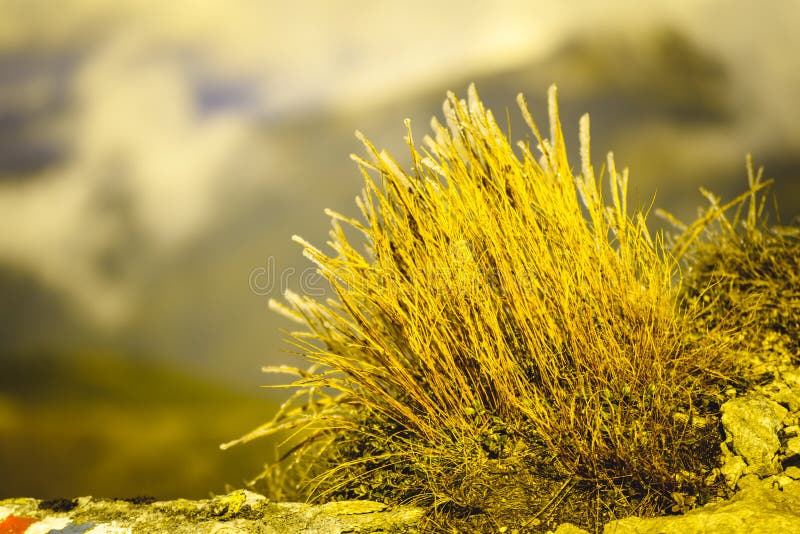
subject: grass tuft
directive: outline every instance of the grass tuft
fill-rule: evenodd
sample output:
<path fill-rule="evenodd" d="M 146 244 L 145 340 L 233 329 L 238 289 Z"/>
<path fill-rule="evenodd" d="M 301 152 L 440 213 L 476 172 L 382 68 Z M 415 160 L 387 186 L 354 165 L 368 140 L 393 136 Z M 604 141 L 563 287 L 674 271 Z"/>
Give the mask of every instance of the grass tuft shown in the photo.
<path fill-rule="evenodd" d="M 407 126 L 411 165 L 407 170 L 361 135 L 367 157 L 354 156 L 365 179 L 358 220 L 331 211 L 330 254 L 296 237 L 337 295 L 324 303 L 292 292 L 271 307 L 306 325 L 291 340 L 313 364 L 312 369 L 270 369 L 296 375 L 289 387 L 298 388 L 270 422 L 233 443 L 288 431 L 283 458 L 261 476 L 274 498 L 321 500 L 359 498 L 427 505 L 431 529 L 543 528 L 565 520 L 593 528 L 616 516 L 661 514 L 687 502 L 703 503 L 713 491 L 703 481 L 715 465 L 720 437 L 708 399 L 738 369 L 725 328 L 708 321 L 707 286 L 723 287 L 726 272 L 699 267 L 687 274 L 685 287 L 678 261 L 690 256 L 714 265 L 713 253 L 697 245 L 713 222 L 734 237 L 716 206 L 668 248 L 661 235 L 648 232 L 645 211 L 627 204 L 628 170 L 619 170 L 609 153 L 602 173 L 596 173 L 591 162 L 588 115 L 580 119 L 581 170 L 575 175 L 569 164 L 559 117 L 555 86 L 549 92 L 550 137 L 543 138 L 521 95 L 517 101 L 534 139 L 513 146 L 471 85 L 466 101 L 449 94 L 444 106 L 444 124 L 433 118 L 432 133 L 417 147 Z M 364 236 L 365 249 L 349 238 L 348 227 Z"/>
<path fill-rule="evenodd" d="M 672 248 L 686 266 L 681 289 L 683 299 L 702 309 L 696 324 L 698 331 L 730 331 L 731 349 L 739 354 L 745 377 L 758 380 L 758 375 L 771 372 L 769 365 L 780 364 L 798 365 L 800 352 L 800 227 L 771 224 L 765 207 L 771 182 L 762 180 L 763 170 L 754 171 L 752 159 L 747 156 L 748 191 L 724 205 L 717 196 L 706 190 L 702 191 L 709 204 L 694 223 L 686 226 L 667 213 L 663 214 L 681 231 L 673 239 Z"/>

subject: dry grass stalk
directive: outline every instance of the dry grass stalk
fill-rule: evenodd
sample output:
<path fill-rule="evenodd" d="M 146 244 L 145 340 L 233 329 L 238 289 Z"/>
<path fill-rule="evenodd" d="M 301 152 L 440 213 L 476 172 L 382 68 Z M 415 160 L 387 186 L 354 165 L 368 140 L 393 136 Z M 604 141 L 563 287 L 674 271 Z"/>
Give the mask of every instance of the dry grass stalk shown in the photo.
<path fill-rule="evenodd" d="M 673 281 L 681 279 L 676 258 L 646 227 L 644 210 L 627 205 L 628 172 L 617 170 L 612 153 L 606 158 L 607 187 L 593 168 L 590 156 L 588 115 L 580 120 L 582 171 L 575 176 L 570 168 L 558 114 L 555 86 L 550 89 L 550 138 L 542 137 L 521 95 L 517 100 L 537 146 L 522 142 L 515 149 L 471 86 L 466 102 L 450 94 L 444 106 L 445 126 L 433 119 L 431 134 L 418 149 L 407 127 L 412 166 L 407 170 L 359 134 L 369 157 L 356 157 L 366 184 L 359 200 L 360 220 L 331 212 L 330 255 L 295 237 L 335 290 L 336 299 L 321 303 L 303 295 L 287 294 L 288 306 L 273 302 L 272 306 L 307 327 L 293 334 L 293 343 L 316 365 L 311 371 L 294 370 L 296 391 L 272 421 L 236 442 L 287 430 L 293 432 L 284 461 L 266 471 L 276 498 L 365 498 L 431 505 L 445 523 L 459 516 L 483 515 L 496 524 L 507 520 L 530 526 L 559 510 L 582 510 L 573 521 L 595 524 L 621 512 L 657 513 L 668 508 L 674 494 L 702 495 L 702 477 L 712 468 L 718 445 L 716 429 L 693 424 L 695 412 L 704 410 L 703 394 L 733 368 L 720 336 L 698 334 L 695 324 L 704 307 L 682 300 Z M 367 242 L 363 253 L 350 241 L 342 224 L 361 232 Z M 598 498 L 587 511 L 584 500 L 592 493 Z M 685 236 L 686 248 L 700 234 Z"/>

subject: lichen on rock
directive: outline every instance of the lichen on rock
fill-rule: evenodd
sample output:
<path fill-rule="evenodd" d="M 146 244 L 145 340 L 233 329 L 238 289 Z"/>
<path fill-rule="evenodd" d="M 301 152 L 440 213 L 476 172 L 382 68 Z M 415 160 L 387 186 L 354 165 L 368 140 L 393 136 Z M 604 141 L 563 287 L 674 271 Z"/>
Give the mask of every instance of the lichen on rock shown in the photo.
<path fill-rule="evenodd" d="M 749 466 L 760 466 L 770 464 L 781 445 L 776 432 L 783 426 L 782 421 L 789 411 L 779 404 L 762 396 L 749 396 L 733 399 L 723 404 L 721 408 L 721 422 L 737 454 L 741 455 Z"/>
<path fill-rule="evenodd" d="M 136 504 L 130 501 L 88 497 L 77 498 L 76 505 L 68 510 L 55 511 L 44 501 L 33 499 L 12 499 L 0 501 L 0 532 L 25 532 L 25 530 L 3 530 L 3 526 L 26 524 L 40 532 L 58 531 L 91 534 L 117 534 L 148 533 L 195 534 L 199 532 L 255 534 L 291 534 L 305 532 L 325 534 L 354 533 L 414 533 L 419 531 L 417 526 L 424 510 L 408 506 L 390 507 L 382 503 L 366 502 L 338 502 L 319 505 L 296 503 L 273 503 L 263 496 L 246 490 L 238 490 L 229 494 L 196 501 L 182 499 Z"/>

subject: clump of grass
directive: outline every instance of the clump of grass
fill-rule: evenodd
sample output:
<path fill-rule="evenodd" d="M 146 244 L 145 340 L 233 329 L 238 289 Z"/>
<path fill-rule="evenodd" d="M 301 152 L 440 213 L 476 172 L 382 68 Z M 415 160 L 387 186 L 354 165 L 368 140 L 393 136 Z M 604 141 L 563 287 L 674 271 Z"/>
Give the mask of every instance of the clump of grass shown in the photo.
<path fill-rule="evenodd" d="M 283 459 L 263 474 L 275 498 L 315 500 L 361 498 L 429 505 L 431 526 L 470 528 L 542 528 L 560 519 L 592 527 L 617 515 L 662 513 L 676 504 L 705 499 L 704 477 L 714 466 L 719 440 L 715 425 L 701 425 L 705 397 L 735 366 L 714 335 L 699 335 L 693 327 L 703 307 L 682 300 L 672 280 L 681 278 L 676 261 L 659 236 L 647 231 L 645 210 L 627 205 L 628 171 L 618 171 L 612 153 L 606 158 L 606 172 L 596 174 L 590 158 L 588 115 L 580 119 L 581 173 L 572 174 L 559 118 L 555 86 L 549 91 L 550 138 L 542 137 L 521 95 L 517 100 L 536 143 L 520 142 L 515 149 L 471 86 L 466 102 L 450 94 L 444 106 L 445 126 L 433 119 L 431 136 L 418 148 L 407 124 L 411 166 L 406 170 L 360 135 L 369 158 L 355 157 L 366 183 L 358 202 L 360 220 L 331 212 L 330 255 L 295 237 L 335 291 L 336 298 L 323 302 L 289 292 L 287 304 L 270 304 L 307 328 L 292 334 L 293 342 L 314 365 L 310 370 L 279 368 L 297 374 L 296 390 L 272 421 L 236 442 L 292 430 Z M 363 235 L 367 249 L 362 253 L 345 232 L 347 226 Z"/>
<path fill-rule="evenodd" d="M 755 173 L 750 155 L 747 161 L 749 191 L 724 205 L 709 191 L 701 190 L 710 204 L 691 225 L 681 223 L 668 213 L 662 213 L 681 231 L 673 240 L 672 247 L 675 256 L 686 264 L 681 290 L 684 300 L 703 309 L 696 321 L 697 331 L 712 331 L 731 330 L 731 348 L 740 354 L 748 379 L 765 372 L 771 376 L 770 365 L 797 364 L 800 357 L 800 227 L 771 225 L 765 207 L 771 181 L 762 181 L 763 169 Z"/>

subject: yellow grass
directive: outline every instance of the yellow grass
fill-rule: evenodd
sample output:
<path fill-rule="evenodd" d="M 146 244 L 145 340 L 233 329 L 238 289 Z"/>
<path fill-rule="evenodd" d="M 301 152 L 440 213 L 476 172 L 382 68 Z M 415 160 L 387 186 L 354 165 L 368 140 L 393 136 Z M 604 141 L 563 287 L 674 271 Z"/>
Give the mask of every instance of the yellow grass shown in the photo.
<path fill-rule="evenodd" d="M 709 204 L 694 223 L 686 225 L 665 214 L 681 231 L 671 247 L 687 266 L 681 289 L 683 298 L 703 309 L 696 323 L 700 328 L 717 331 L 726 328 L 733 331 L 730 339 L 733 349 L 741 354 L 746 374 L 758 374 L 768 370 L 763 364 L 794 363 L 800 356 L 800 227 L 771 224 L 766 210 L 767 190 L 772 181 L 762 181 L 763 169 L 754 172 L 751 156 L 747 157 L 749 190 L 726 204 L 710 192 L 702 190 Z"/>
<path fill-rule="evenodd" d="M 444 106 L 444 125 L 433 119 L 432 134 L 418 147 L 407 130 L 412 166 L 407 170 L 360 135 L 368 156 L 355 158 L 365 178 L 358 219 L 331 212 L 330 254 L 295 237 L 331 285 L 337 297 L 324 303 L 294 293 L 272 306 L 305 325 L 306 330 L 293 334 L 293 341 L 314 365 L 310 371 L 279 369 L 297 374 L 297 390 L 272 421 L 236 442 L 290 430 L 284 461 L 265 473 L 276 498 L 366 498 L 397 502 L 408 501 L 431 506 L 433 523 L 446 526 L 479 515 L 487 522 L 466 524 L 532 528 L 555 516 L 591 526 L 623 512 L 657 513 L 672 506 L 676 493 L 704 497 L 703 478 L 713 466 L 719 442 L 716 427 L 701 425 L 705 394 L 733 368 L 720 336 L 698 334 L 694 324 L 702 307 L 680 300 L 678 264 L 657 235 L 648 232 L 644 212 L 627 204 L 628 170 L 620 171 L 609 153 L 602 172 L 595 172 L 589 151 L 589 116 L 580 119 L 581 172 L 571 170 L 559 119 L 555 86 L 549 90 L 550 135 L 542 137 L 521 95 L 517 101 L 534 138 L 513 146 L 471 86 L 466 101 L 449 94 Z M 364 235 L 366 250 L 350 241 L 348 226 Z"/>

